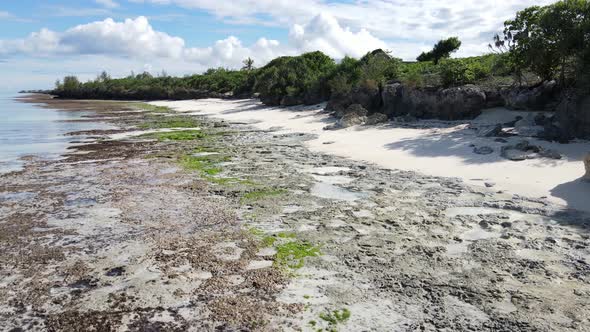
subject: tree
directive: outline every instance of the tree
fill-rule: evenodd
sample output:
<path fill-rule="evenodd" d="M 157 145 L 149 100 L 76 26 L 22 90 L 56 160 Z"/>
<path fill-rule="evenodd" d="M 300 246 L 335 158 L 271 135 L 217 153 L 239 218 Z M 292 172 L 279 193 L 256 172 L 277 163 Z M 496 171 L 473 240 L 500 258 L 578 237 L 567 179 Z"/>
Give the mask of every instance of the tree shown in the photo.
<path fill-rule="evenodd" d="M 255 69 L 254 64 L 254 60 L 249 57 L 247 59 L 243 60 L 243 65 L 242 70 L 248 71 L 249 72 Z"/>
<path fill-rule="evenodd" d="M 80 86 L 80 82 L 76 76 L 65 76 L 63 82 L 63 89 L 67 91 L 73 91 L 78 90 Z"/>
<path fill-rule="evenodd" d="M 584 54 L 590 46 L 588 42 L 589 37 L 590 3 L 586 0 L 563 0 L 547 6 L 533 6 L 518 12 L 515 18 L 505 22 L 504 33 L 504 39 L 512 42 L 507 46 L 511 60 L 518 70 L 529 69 L 544 80 L 555 79 L 558 75 L 562 84 L 566 84 L 566 75 L 568 71 L 575 72 Z"/>
<path fill-rule="evenodd" d="M 456 37 L 452 37 L 447 39 L 441 40 L 434 45 L 433 50 L 428 52 L 424 52 L 420 54 L 417 59 L 420 62 L 429 61 L 433 61 L 436 65 L 442 59 L 449 58 L 451 54 L 455 52 L 459 49 L 461 45 L 461 41 Z"/>

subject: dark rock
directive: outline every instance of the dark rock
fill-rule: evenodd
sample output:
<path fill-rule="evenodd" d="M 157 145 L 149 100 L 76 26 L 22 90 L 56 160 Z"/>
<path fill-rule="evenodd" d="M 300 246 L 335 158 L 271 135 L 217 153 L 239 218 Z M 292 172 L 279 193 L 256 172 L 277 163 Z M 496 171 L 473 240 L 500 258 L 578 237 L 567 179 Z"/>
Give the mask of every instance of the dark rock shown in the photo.
<path fill-rule="evenodd" d="M 516 123 L 523 119 L 522 116 L 517 116 L 513 121 L 507 122 L 503 124 L 504 126 L 509 127 L 513 127 L 517 124 Z"/>
<path fill-rule="evenodd" d="M 124 274 L 125 272 L 125 267 L 121 266 L 120 267 L 116 267 L 109 270 L 105 273 L 106 276 L 113 277 L 120 276 Z"/>
<path fill-rule="evenodd" d="M 406 115 L 398 117 L 395 117 L 393 120 L 397 122 L 404 123 L 412 123 L 418 121 L 418 119 L 412 115 L 406 114 Z"/>
<path fill-rule="evenodd" d="M 557 111 L 555 116 L 556 120 L 553 124 L 558 128 L 560 134 L 558 137 L 562 140 L 574 138 L 590 139 L 590 110 L 590 96 L 580 96 L 569 91 L 565 96 L 557 108 Z M 558 138 L 557 141 L 561 141 Z"/>
<path fill-rule="evenodd" d="M 474 153 L 482 155 L 488 155 L 493 153 L 494 151 L 494 149 L 488 146 L 484 146 L 480 147 L 476 147 L 474 150 Z"/>
<path fill-rule="evenodd" d="M 470 85 L 445 89 L 418 89 L 405 86 L 400 83 L 392 83 L 386 85 L 381 93 L 381 97 L 383 104 L 382 111 L 390 117 L 395 117 L 408 114 L 420 118 L 433 118 L 447 120 L 472 119 L 479 115 L 485 106 L 486 96 L 478 86 Z"/>
<path fill-rule="evenodd" d="M 486 101 L 485 108 L 491 108 L 504 106 L 505 103 L 499 90 L 493 89 L 495 90 L 488 90 L 484 91 L 486 97 Z"/>
<path fill-rule="evenodd" d="M 375 125 L 381 123 L 387 122 L 388 119 L 386 115 L 382 113 L 374 113 L 368 117 L 365 124 L 368 125 Z"/>
<path fill-rule="evenodd" d="M 512 223 L 507 221 L 503 222 L 500 225 L 504 228 L 510 228 L 512 227 Z"/>
<path fill-rule="evenodd" d="M 345 110 L 344 115 L 349 115 L 353 114 L 359 116 L 367 116 L 368 114 L 368 112 L 366 108 L 359 104 L 352 104 Z"/>
<path fill-rule="evenodd" d="M 504 101 L 506 107 L 517 110 L 553 111 L 559 103 L 560 95 L 561 91 L 556 81 L 546 81 L 541 84 L 531 87 L 522 87 L 507 89 L 500 92 Z"/>
<path fill-rule="evenodd" d="M 355 113 L 351 113 L 344 115 L 338 122 L 338 127 L 341 128 L 347 128 L 352 126 L 364 124 L 366 122 L 367 118 L 366 116 L 361 116 Z"/>
<path fill-rule="evenodd" d="M 483 137 L 492 137 L 500 135 L 502 132 L 502 128 L 503 128 L 502 124 L 498 124 L 493 127 L 489 127 L 480 129 L 478 133 L 478 136 Z"/>
<path fill-rule="evenodd" d="M 333 112 L 338 119 L 344 116 L 346 109 L 353 104 L 359 104 L 365 109 L 371 111 L 378 111 L 381 107 L 381 97 L 379 87 L 375 85 L 366 84 L 360 87 L 353 88 L 351 92 L 345 95 L 336 95 L 331 97 L 326 107 L 326 111 Z"/>
<path fill-rule="evenodd" d="M 542 150 L 540 153 L 541 156 L 546 158 L 559 160 L 562 159 L 562 156 L 558 151 L 550 149 L 548 150 Z"/>
<path fill-rule="evenodd" d="M 528 159 L 533 159 L 541 157 L 555 159 L 561 159 L 562 157 L 560 153 L 554 150 L 544 150 L 541 146 L 531 145 L 528 141 L 524 140 L 515 145 L 502 147 L 501 156 L 507 159 L 515 161 L 520 161 Z"/>
<path fill-rule="evenodd" d="M 303 98 L 302 98 L 298 96 L 284 96 L 281 100 L 280 105 L 283 106 L 292 106 L 299 105 L 303 104 Z"/>
<path fill-rule="evenodd" d="M 485 182 L 485 186 L 488 188 L 491 188 L 495 186 L 496 184 L 492 182 Z"/>
<path fill-rule="evenodd" d="M 350 127 L 352 126 L 364 124 L 367 120 L 368 111 L 363 107 L 359 104 L 352 104 L 344 111 L 342 117 L 334 124 L 324 127 L 324 130 L 331 130 Z"/>
<path fill-rule="evenodd" d="M 521 151 L 523 150 L 518 149 L 513 146 L 509 146 L 507 147 L 502 147 L 501 154 L 501 156 L 505 158 L 506 159 L 514 161 L 521 161 L 529 159 L 533 159 L 537 157 L 537 154 L 533 152 Z"/>
<path fill-rule="evenodd" d="M 326 100 L 322 94 L 317 91 L 313 90 L 315 91 L 307 91 L 303 97 L 303 104 L 308 105 L 313 105 L 318 104 Z"/>

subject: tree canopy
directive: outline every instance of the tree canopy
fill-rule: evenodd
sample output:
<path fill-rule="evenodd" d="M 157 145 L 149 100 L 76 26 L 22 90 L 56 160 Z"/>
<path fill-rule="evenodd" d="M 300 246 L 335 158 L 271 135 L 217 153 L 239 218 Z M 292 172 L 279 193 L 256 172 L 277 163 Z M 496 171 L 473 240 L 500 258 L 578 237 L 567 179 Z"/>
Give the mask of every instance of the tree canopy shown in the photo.
<path fill-rule="evenodd" d="M 442 40 L 436 43 L 432 50 L 428 52 L 423 52 L 419 55 L 417 59 L 419 62 L 432 61 L 436 64 L 442 59 L 449 58 L 451 54 L 455 52 L 459 49 L 461 45 L 461 41 L 456 37 L 450 37 L 450 38 Z"/>
<path fill-rule="evenodd" d="M 533 6 L 518 12 L 514 19 L 506 21 L 503 34 L 504 38 L 495 37 L 495 44 L 507 48 L 513 63 L 519 70 L 530 69 L 543 80 L 558 78 L 564 84 L 587 62 L 584 60 L 590 49 L 590 3 L 586 0 L 563 0 L 547 6 Z M 502 44 L 502 40 L 507 42 Z"/>

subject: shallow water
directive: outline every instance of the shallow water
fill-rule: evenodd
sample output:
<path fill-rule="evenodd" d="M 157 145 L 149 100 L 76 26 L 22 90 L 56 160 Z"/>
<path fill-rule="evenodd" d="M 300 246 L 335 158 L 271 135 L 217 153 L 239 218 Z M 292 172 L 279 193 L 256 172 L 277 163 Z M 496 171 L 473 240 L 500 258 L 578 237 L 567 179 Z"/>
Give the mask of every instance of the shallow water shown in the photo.
<path fill-rule="evenodd" d="M 68 120 L 76 120 L 89 113 L 83 112 L 60 111 L 42 108 L 35 105 L 14 100 L 17 95 L 11 94 L 0 94 L 0 174 L 21 169 L 23 163 L 19 158 L 28 155 L 34 155 L 43 158 L 51 159 L 59 157 L 73 141 L 78 141 L 85 137 L 77 136 L 63 136 L 69 132 L 85 130 L 106 129 L 114 128 L 106 124 L 85 122 L 64 122 Z"/>
<path fill-rule="evenodd" d="M 356 192 L 351 191 L 344 188 L 333 185 L 329 183 L 324 183 L 320 182 L 314 184 L 311 189 L 311 194 L 318 197 L 329 199 L 339 200 L 346 201 L 354 201 L 362 199 L 368 196 L 366 193 Z"/>

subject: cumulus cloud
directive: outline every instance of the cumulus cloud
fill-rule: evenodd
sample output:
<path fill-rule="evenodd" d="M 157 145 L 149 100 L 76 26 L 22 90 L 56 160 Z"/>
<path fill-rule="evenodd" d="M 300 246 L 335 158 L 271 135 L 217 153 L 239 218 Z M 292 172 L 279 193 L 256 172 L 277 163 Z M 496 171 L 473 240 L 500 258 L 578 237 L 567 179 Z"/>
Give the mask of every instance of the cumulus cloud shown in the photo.
<path fill-rule="evenodd" d="M 296 54 L 309 51 L 320 50 L 335 58 L 341 58 L 346 55 L 360 56 L 376 48 L 386 48 L 386 44 L 363 29 L 356 32 L 341 26 L 335 18 L 326 14 L 320 14 L 305 25 L 293 25 L 288 43 L 282 44 L 276 40 L 261 38 L 251 45 L 245 45 L 236 36 L 230 36 L 207 47 L 187 47 L 183 39 L 154 29 L 145 16 L 117 22 L 110 18 L 105 20 L 77 26 L 60 33 L 45 29 L 30 35 L 24 39 L 0 41 L 0 55 L 28 54 L 38 56 L 63 55 L 107 55 L 140 59 L 147 61 L 157 58 L 175 59 L 195 63 L 204 67 L 239 67 L 245 58 L 250 57 L 261 65 L 278 56 Z"/>
<path fill-rule="evenodd" d="M 42 55 L 91 54 L 104 54 L 141 57 L 179 57 L 183 54 L 185 46 L 182 38 L 171 36 L 163 32 L 155 31 L 144 16 L 133 19 L 127 19 L 122 22 L 116 22 L 110 18 L 105 20 L 77 26 L 60 33 L 46 29 L 33 33 L 26 38 L 17 40 L 0 41 L 0 54 L 17 54 L 21 53 L 33 55 Z"/>
<path fill-rule="evenodd" d="M 355 33 L 348 28 L 343 28 L 333 16 L 326 14 L 320 14 L 312 19 L 309 23 L 303 26 L 298 24 L 293 25 L 290 32 L 290 37 L 296 49 L 308 52 L 309 51 L 321 50 L 330 56 L 336 58 L 342 58 L 347 55 L 355 57 L 359 57 L 372 50 L 380 48 L 387 49 L 386 43 L 375 37 L 364 28 Z"/>
<path fill-rule="evenodd" d="M 175 5 L 191 9 L 204 10 L 230 23 L 247 24 L 269 24 L 278 26 L 305 25 L 320 13 L 334 17 L 337 21 L 355 31 L 366 31 L 376 38 L 400 45 L 427 44 L 431 46 L 436 41 L 442 38 L 458 35 L 466 48 L 459 55 L 476 55 L 487 51 L 486 47 L 494 33 L 499 31 L 504 21 L 514 16 L 516 11 L 533 5 L 543 5 L 551 3 L 556 0 L 513 0 L 491 1 L 469 0 L 374 0 L 352 1 L 310 0 L 287 1 L 265 0 L 234 0 L 230 2 L 209 0 L 130 0 L 135 2 L 144 3 L 148 2 L 163 5 Z M 419 51 L 407 49 L 391 50 L 396 54 L 412 54 L 409 58 L 417 56 Z M 322 44 L 319 39 L 317 43 Z"/>

